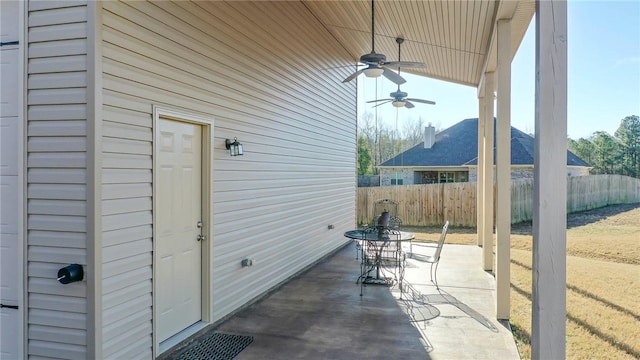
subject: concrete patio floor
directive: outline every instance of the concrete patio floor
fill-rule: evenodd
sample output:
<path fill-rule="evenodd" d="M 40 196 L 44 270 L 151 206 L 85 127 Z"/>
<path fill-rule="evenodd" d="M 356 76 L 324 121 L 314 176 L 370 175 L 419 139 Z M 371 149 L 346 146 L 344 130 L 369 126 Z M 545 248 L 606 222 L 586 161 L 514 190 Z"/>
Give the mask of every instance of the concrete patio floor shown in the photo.
<path fill-rule="evenodd" d="M 260 301 L 241 311 L 210 331 L 253 336 L 254 341 L 234 359 L 241 360 L 296 359 L 520 359 L 510 330 L 495 319 L 495 282 L 493 277 L 481 269 L 481 249 L 475 246 L 445 244 L 438 273 L 440 291 L 429 281 L 429 264 L 420 261 L 420 256 L 431 253 L 433 249 L 421 244 L 413 244 L 414 256 L 406 261 L 405 290 L 402 301 L 398 286 L 366 285 L 362 297 L 356 281 L 360 273 L 355 246 L 351 243 L 284 285 Z M 171 358 L 171 354 L 164 354 L 163 358 Z"/>

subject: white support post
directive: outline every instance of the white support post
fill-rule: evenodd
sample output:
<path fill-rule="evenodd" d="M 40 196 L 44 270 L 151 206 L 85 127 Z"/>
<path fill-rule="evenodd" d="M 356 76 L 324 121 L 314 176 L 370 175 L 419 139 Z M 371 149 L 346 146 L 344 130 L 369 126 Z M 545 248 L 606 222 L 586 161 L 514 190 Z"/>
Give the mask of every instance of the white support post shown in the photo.
<path fill-rule="evenodd" d="M 493 271 L 493 252 L 494 208 L 494 156 L 493 152 L 494 144 L 494 104 L 495 72 L 485 73 L 485 82 L 484 86 L 485 92 L 484 101 L 485 117 L 485 126 L 483 148 L 484 159 L 483 174 L 483 185 L 484 187 L 482 200 L 483 204 L 483 218 L 484 222 L 483 227 L 483 270 L 488 271 Z"/>
<path fill-rule="evenodd" d="M 567 181 L 566 169 L 567 153 L 567 2 L 558 0 L 536 0 L 536 57 L 534 183 L 533 214 L 533 268 L 532 301 L 532 326 L 531 343 L 533 359 L 566 359 L 566 211 Z"/>
<path fill-rule="evenodd" d="M 498 319 L 509 319 L 510 313 L 510 243 L 511 221 L 511 131 L 510 111 L 511 89 L 511 20 L 499 20 L 497 24 L 497 40 L 498 44 L 497 53 L 497 104 L 496 147 L 497 151 L 496 160 L 496 193 L 497 197 L 496 216 L 496 315 Z"/>
<path fill-rule="evenodd" d="M 483 241 L 484 229 L 483 195 L 484 187 L 484 154 L 483 150 L 484 142 L 485 114 L 485 107 L 484 96 L 478 96 L 478 103 L 479 107 L 478 116 L 478 142 L 477 146 L 478 150 L 476 173 L 477 184 L 476 189 L 476 212 L 477 218 L 476 222 L 477 232 L 477 245 L 482 247 L 484 240 Z"/>

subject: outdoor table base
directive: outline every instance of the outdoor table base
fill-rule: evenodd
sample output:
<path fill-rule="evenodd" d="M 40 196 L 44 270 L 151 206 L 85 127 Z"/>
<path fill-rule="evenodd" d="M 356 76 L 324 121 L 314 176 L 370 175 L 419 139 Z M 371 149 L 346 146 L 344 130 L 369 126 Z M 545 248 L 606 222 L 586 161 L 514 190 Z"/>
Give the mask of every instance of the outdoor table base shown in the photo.
<path fill-rule="evenodd" d="M 378 285 L 393 286 L 395 283 L 395 279 L 391 277 L 383 277 L 379 278 L 368 276 L 364 276 L 366 277 L 360 277 L 359 280 L 360 280 L 365 284 L 374 285 Z"/>

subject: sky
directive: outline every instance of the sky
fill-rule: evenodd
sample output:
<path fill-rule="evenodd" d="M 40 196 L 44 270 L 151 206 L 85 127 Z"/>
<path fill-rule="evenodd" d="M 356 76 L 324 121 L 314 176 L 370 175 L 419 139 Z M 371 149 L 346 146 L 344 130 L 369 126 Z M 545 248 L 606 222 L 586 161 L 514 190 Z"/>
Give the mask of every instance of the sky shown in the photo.
<path fill-rule="evenodd" d="M 640 115 L 640 0 L 607 1 L 568 0 L 568 137 L 573 139 L 588 138 L 596 131 L 604 131 L 613 136 L 622 119 L 631 115 Z M 386 98 L 397 89 L 396 85 L 384 78 L 373 79 L 362 76 L 358 78 L 358 112 L 360 120 L 364 111 L 375 114 L 376 110 L 379 121 L 391 129 L 402 131 L 404 123 L 422 118 L 424 124 L 432 123 L 438 130 L 443 130 L 466 118 L 476 118 L 478 114 L 477 88 L 406 74 L 401 74 L 408 81 L 400 87 L 410 97 L 435 101 L 436 105 L 415 104 L 414 109 L 394 108 L 390 103 L 374 108 L 364 101 Z M 512 62 L 512 89 L 511 122 L 513 126 L 526 133 L 534 133 L 535 73 L 535 16 Z"/>

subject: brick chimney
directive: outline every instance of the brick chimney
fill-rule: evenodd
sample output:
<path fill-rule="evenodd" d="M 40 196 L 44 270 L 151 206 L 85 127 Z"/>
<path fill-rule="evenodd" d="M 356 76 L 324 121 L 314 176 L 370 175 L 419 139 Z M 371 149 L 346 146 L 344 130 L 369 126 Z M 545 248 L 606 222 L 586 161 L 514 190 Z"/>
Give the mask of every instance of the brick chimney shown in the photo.
<path fill-rule="evenodd" d="M 427 149 L 431 149 L 435 142 L 435 128 L 429 122 L 429 124 L 426 128 L 425 126 L 424 137 L 424 148 Z"/>

